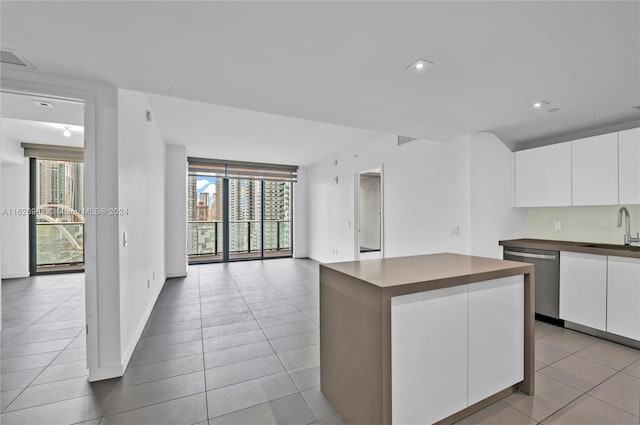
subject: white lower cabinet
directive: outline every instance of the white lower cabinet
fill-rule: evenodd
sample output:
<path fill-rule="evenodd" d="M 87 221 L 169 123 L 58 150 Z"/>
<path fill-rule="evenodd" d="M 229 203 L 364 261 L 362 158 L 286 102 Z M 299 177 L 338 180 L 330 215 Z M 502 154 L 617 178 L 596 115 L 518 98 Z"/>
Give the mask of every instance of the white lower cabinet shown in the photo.
<path fill-rule="evenodd" d="M 607 315 L 607 332 L 634 339 L 640 341 L 640 259 L 609 256 L 608 261 Z"/>
<path fill-rule="evenodd" d="M 561 319 L 604 331 L 606 330 L 607 307 L 606 303 L 607 291 L 607 256 L 568 252 L 561 252 L 560 267 L 560 309 L 559 313 Z"/>
<path fill-rule="evenodd" d="M 397 424 L 432 424 L 524 379 L 524 277 L 520 275 L 505 278 L 406 295 L 392 298 L 391 314 L 392 378 L 392 423 Z"/>

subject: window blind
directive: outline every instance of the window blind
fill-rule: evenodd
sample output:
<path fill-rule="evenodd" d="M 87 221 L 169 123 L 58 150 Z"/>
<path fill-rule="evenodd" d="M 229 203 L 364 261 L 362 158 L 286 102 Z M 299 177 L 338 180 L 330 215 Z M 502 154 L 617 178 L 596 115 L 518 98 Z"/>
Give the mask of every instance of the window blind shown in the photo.
<path fill-rule="evenodd" d="M 79 147 L 61 146 L 40 144 L 22 143 L 21 146 L 23 149 L 25 157 L 52 160 L 64 161 L 83 162 L 84 149 Z"/>
<path fill-rule="evenodd" d="M 297 181 L 298 166 L 246 162 L 218 160 L 188 157 L 188 167 L 190 175 L 204 175 L 228 178 L 240 178 L 283 181 L 289 181 L 293 182 Z"/>

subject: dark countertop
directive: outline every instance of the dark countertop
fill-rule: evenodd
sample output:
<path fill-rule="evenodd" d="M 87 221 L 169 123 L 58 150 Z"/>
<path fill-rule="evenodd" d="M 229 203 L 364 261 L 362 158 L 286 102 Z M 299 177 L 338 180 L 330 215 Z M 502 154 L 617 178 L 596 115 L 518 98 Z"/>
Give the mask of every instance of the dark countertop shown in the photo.
<path fill-rule="evenodd" d="M 337 271 L 381 288 L 387 288 L 405 285 L 424 284 L 431 282 L 448 282 L 447 287 L 475 281 L 474 276 L 483 277 L 476 280 L 485 280 L 518 274 L 525 274 L 531 271 L 530 265 L 526 263 L 448 253 L 354 261 L 348 262 L 324 264 L 320 267 Z"/>
<path fill-rule="evenodd" d="M 640 259 L 640 246 L 628 246 L 613 244 L 551 240 L 535 239 L 530 239 L 524 238 L 522 239 L 505 240 L 499 241 L 499 245 L 507 247 L 524 248 L 539 249 L 557 251 L 565 251 L 582 253 L 600 255 L 606 255 L 624 257 L 636 258 Z"/>

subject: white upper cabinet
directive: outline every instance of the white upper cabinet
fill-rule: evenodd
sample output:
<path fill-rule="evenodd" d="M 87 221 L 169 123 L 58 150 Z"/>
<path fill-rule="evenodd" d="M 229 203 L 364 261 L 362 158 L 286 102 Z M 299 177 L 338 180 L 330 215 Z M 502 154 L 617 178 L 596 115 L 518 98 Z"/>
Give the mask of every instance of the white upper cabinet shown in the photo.
<path fill-rule="evenodd" d="M 522 207 L 567 206 L 571 206 L 571 143 L 564 143 L 515 152 L 515 206 Z"/>
<path fill-rule="evenodd" d="M 591 205 L 613 205 L 618 204 L 618 132 L 601 135 L 577 140 L 571 142 L 572 148 L 572 205 L 576 206 Z"/>
<path fill-rule="evenodd" d="M 640 127 L 620 132 L 619 133 L 619 204 L 640 204 Z"/>

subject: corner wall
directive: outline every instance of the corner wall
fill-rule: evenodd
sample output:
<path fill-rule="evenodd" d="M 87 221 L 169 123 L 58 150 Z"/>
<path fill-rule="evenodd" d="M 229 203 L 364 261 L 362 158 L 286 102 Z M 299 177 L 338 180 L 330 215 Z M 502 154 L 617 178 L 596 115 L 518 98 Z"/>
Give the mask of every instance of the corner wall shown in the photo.
<path fill-rule="evenodd" d="M 496 243 L 500 240 L 519 238 L 524 235 L 524 214 L 521 209 L 513 208 L 513 154 L 496 135 L 486 133 L 474 133 L 469 135 L 471 167 L 470 213 L 471 225 L 470 254 L 480 256 L 502 259 L 502 247 Z"/>
<path fill-rule="evenodd" d="M 125 212 L 118 216 L 119 221 L 120 309 L 120 334 L 122 365 L 126 367 L 145 326 L 152 309 L 165 281 L 165 146 L 163 138 L 156 122 L 147 122 L 146 111 L 150 111 L 150 107 L 143 93 L 118 88 L 118 206 Z M 124 247 L 124 236 L 125 232 L 127 236 L 127 243 Z"/>

